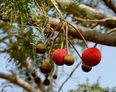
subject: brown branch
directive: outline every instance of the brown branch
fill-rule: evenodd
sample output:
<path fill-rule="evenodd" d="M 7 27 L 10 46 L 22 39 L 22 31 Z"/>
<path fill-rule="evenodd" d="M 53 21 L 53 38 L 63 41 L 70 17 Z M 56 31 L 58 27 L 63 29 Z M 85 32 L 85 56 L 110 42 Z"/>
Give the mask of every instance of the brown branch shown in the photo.
<path fill-rule="evenodd" d="M 35 73 L 37 78 L 38 77 L 39 77 L 38 73 L 36 72 L 31 63 L 27 60 L 24 61 L 24 66 L 26 67 L 27 71 L 31 73 L 31 75 L 34 71 Z M 39 84 L 37 84 L 39 88 L 42 92 L 47 92 L 45 88 L 45 87 L 41 81 Z"/>
<path fill-rule="evenodd" d="M 72 4 L 72 7 L 74 5 L 80 8 L 81 9 L 86 10 L 84 11 L 88 13 L 87 14 L 95 19 L 101 20 L 100 19 L 112 18 L 116 18 L 115 16 L 109 15 L 98 11 L 86 5 L 77 3 L 78 2 L 73 2 L 73 1 L 65 4 L 65 0 L 55 0 L 60 4 L 62 4 L 70 8 Z M 115 22 L 113 21 L 114 22 L 110 21 L 108 22 L 107 23 L 106 21 L 105 26 L 110 28 L 114 28 L 116 24 L 116 20 Z M 73 10 L 73 11 L 77 11 L 74 7 Z M 71 0 L 66 0 L 69 1 Z M 77 17 L 79 16 L 74 16 Z M 72 14 L 73 14 L 73 13 L 72 12 Z"/>
<path fill-rule="evenodd" d="M 103 1 L 106 5 L 108 7 L 115 13 L 116 13 L 116 8 L 112 2 L 111 0 L 103 0 Z"/>
<path fill-rule="evenodd" d="M 85 22 L 98 23 L 106 23 L 112 21 L 112 22 L 116 22 L 116 17 L 109 18 L 105 18 L 100 20 L 96 20 L 84 19 L 76 17 L 74 17 L 76 20 L 80 21 Z"/>
<path fill-rule="evenodd" d="M 73 24 L 75 27 L 81 31 L 87 41 L 91 41 L 97 43 L 110 46 L 116 46 L 116 41 L 115 43 L 116 39 L 116 36 L 112 35 L 103 34 L 100 32 L 98 32 L 93 29 L 87 28 L 80 26 L 78 26 Z M 81 39 L 81 38 L 77 32 L 70 26 L 69 27 L 68 31 L 69 29 L 69 35 L 75 38 Z M 58 19 L 52 18 L 50 16 L 49 21 L 50 23 L 52 28 L 56 28 L 57 24 L 58 26 L 59 20 Z M 108 21 L 109 25 L 111 22 L 111 26 L 114 21 L 115 24 L 116 20 L 115 22 L 115 17 L 110 17 L 112 18 L 108 17 L 110 18 L 106 18 L 100 21 L 103 22 Z M 59 26 L 57 31 L 61 29 L 61 25 Z M 35 24 L 34 26 L 36 26 Z"/>
<path fill-rule="evenodd" d="M 0 72 L 0 78 L 6 79 L 7 80 L 14 84 L 15 84 L 23 88 L 29 92 L 42 92 L 40 91 L 35 89 L 31 87 L 32 86 L 20 78 L 16 76 L 9 74 L 7 74 Z"/>
<path fill-rule="evenodd" d="M 87 28 L 80 26 L 79 26 L 72 24 L 73 25 L 80 31 L 81 31 L 81 32 L 87 41 L 89 41 L 97 43 L 104 45 L 112 46 L 116 46 L 116 36 L 114 35 L 102 34 L 104 33 L 98 32 L 94 29 Z M 70 36 L 73 36 L 71 37 L 81 39 L 80 35 L 73 29 L 75 28 L 73 28 L 70 26 L 69 25 L 68 31 Z M 59 22 L 59 20 L 54 18 L 49 18 L 49 23 L 50 23 L 52 28 L 55 28 L 56 26 Z M 61 25 L 60 25 L 57 31 L 61 28 Z"/>

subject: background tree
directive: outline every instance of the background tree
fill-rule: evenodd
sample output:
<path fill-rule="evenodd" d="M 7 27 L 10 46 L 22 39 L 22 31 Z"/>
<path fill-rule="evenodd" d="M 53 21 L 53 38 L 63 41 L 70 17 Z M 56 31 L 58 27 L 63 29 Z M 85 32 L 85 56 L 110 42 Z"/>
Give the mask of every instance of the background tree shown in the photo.
<path fill-rule="evenodd" d="M 116 91 L 116 88 L 114 87 L 110 89 L 111 88 L 104 88 L 100 87 L 100 82 L 99 84 L 100 78 L 98 78 L 96 82 L 97 83 L 95 83 L 91 85 L 89 84 L 89 80 L 87 78 L 86 83 L 80 84 L 79 83 L 77 87 L 79 87 L 75 90 L 71 90 L 68 92 L 111 92 L 109 91 L 114 92 Z"/>
<path fill-rule="evenodd" d="M 53 62 L 53 58 L 52 56 L 54 51 L 58 48 L 64 48 L 68 53 L 75 52 L 78 54 L 72 56 L 75 56 L 81 58 L 81 56 L 75 46 L 79 46 L 83 49 L 87 47 L 89 42 L 95 42 L 94 48 L 99 44 L 110 46 L 116 46 L 116 34 L 115 30 L 116 20 L 115 14 L 116 6 L 114 0 L 87 0 L 89 1 L 83 0 L 73 0 L 75 1 L 67 0 L 30 0 L 21 0 L 17 1 L 13 0 L 1 0 L 0 3 L 0 53 L 6 55 L 7 59 L 7 63 L 11 65 L 6 67 L 9 69 L 9 74 L 7 74 L 0 72 L 0 78 L 8 80 L 3 86 L 2 92 L 6 86 L 15 86 L 10 83 L 16 84 L 21 87 L 26 91 L 33 92 L 60 92 L 63 86 L 66 82 L 72 75 L 81 63 L 79 61 L 77 65 L 60 87 L 56 91 L 54 84 L 58 84 L 55 81 L 56 77 L 61 77 L 56 75 L 59 73 L 59 67 Z M 53 70 L 47 72 L 42 70 L 41 65 L 46 66 L 45 61 L 47 62 L 47 66 L 50 64 L 49 68 L 47 67 L 47 70 L 51 68 Z M 44 49 L 37 54 L 37 48 L 39 43 L 43 43 L 40 47 Z M 106 7 L 107 14 L 102 11 L 104 7 Z M 47 52 L 43 54 L 44 50 Z M 97 9 L 101 9 L 101 11 Z M 110 11 L 110 15 L 108 14 Z"/>

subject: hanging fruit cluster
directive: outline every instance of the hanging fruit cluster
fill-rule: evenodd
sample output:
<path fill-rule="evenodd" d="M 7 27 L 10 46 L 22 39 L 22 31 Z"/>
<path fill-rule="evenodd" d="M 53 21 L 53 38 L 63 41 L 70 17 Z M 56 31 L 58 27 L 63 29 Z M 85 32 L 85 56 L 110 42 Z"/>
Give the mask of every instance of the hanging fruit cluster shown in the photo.
<path fill-rule="evenodd" d="M 47 38 L 45 42 L 41 42 L 37 44 L 36 45 L 36 52 L 40 54 L 48 54 L 46 55 L 45 55 L 45 59 L 40 66 L 40 71 L 46 76 L 47 74 L 47 76 L 43 82 L 44 85 L 48 86 L 50 83 L 50 79 L 49 81 L 48 75 L 52 75 L 55 80 L 57 77 L 57 76 L 53 71 L 53 65 L 55 64 L 57 66 L 61 66 L 65 65 L 70 66 L 74 64 L 75 60 L 71 53 L 69 52 L 69 48 L 68 44 L 70 43 L 74 49 L 77 53 L 80 58 L 81 58 L 82 62 L 82 63 L 81 67 L 84 72 L 88 72 L 92 70 L 92 66 L 93 67 L 99 64 L 101 60 L 101 52 L 95 47 L 89 47 L 85 39 L 79 30 L 78 30 L 74 28 L 80 35 L 82 38 L 87 48 L 83 51 L 82 55 L 80 55 L 74 46 L 71 41 L 68 37 L 68 28 L 70 24 L 66 21 L 61 21 L 63 22 L 59 22 L 59 23 L 55 29 L 52 29 L 50 26 L 50 25 L 45 28 L 44 33 L 47 37 L 45 38 Z M 57 48 L 54 51 L 53 48 L 54 44 L 58 44 L 56 43 L 56 39 L 60 36 L 59 35 L 62 31 L 62 36 L 63 36 L 61 40 L 62 40 L 61 42 L 61 46 Z M 33 73 L 32 75 L 34 78 L 35 83 L 37 84 L 41 82 L 41 80 L 38 76 L 37 78 Z M 54 35 L 54 38 L 53 42 L 50 43 L 50 47 L 48 51 L 47 46 L 47 45 L 50 40 L 51 36 L 52 38 Z M 62 23 L 62 27 L 58 33 L 58 34 L 53 35 L 55 34 L 54 33 L 58 26 L 61 26 Z M 64 47 L 64 41 L 66 41 L 66 45 Z M 51 60 L 52 57 L 52 62 Z"/>
<path fill-rule="evenodd" d="M 59 66 L 61 66 L 65 64 L 65 65 L 69 66 L 73 65 L 75 60 L 74 61 L 74 57 L 70 54 L 68 47 L 68 26 L 64 21 L 64 30 L 61 30 L 56 36 L 54 39 L 54 40 L 51 44 L 51 46 L 47 54 L 46 50 L 47 52 L 47 45 L 50 39 L 54 34 L 55 30 L 51 28 L 49 24 L 47 25 L 44 31 L 44 33 L 47 39 L 44 43 L 42 42 L 41 42 L 37 44 L 36 45 L 36 52 L 40 54 L 42 54 L 46 53 L 47 55 L 47 57 L 45 57 L 45 61 L 43 62 L 42 63 L 40 67 L 40 71 L 44 74 L 48 74 L 51 73 L 52 69 L 53 71 L 53 67 L 51 63 L 53 63 Z M 66 42 L 66 46 L 64 49 L 63 45 L 64 47 L 64 40 L 62 40 L 61 44 L 62 45 L 55 50 L 53 51 L 52 52 L 53 46 L 54 45 L 56 40 L 61 32 L 62 31 L 63 31 L 63 39 L 64 37 Z M 53 62 L 51 62 L 49 61 L 51 56 L 51 59 L 52 57 Z"/>

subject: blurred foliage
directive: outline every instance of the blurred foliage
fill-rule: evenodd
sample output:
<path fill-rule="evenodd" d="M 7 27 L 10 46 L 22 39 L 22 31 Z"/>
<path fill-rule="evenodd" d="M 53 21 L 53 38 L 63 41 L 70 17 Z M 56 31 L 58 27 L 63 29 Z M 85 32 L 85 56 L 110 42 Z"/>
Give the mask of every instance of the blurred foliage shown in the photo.
<path fill-rule="evenodd" d="M 27 72 L 25 68 L 23 66 L 23 61 L 27 59 L 31 62 L 36 70 L 39 71 L 38 67 L 39 68 L 42 62 L 43 62 L 47 55 L 46 54 L 42 55 L 36 53 L 35 46 L 36 46 L 38 42 L 45 42 L 47 38 L 45 34 L 44 33 L 44 28 L 45 30 L 47 24 L 49 24 L 48 21 L 48 17 L 50 16 L 55 18 L 59 18 L 58 17 L 56 10 L 53 6 L 53 4 L 49 1 L 51 0 L 0 0 L 0 54 L 4 54 L 5 53 L 7 60 L 7 62 L 11 64 L 11 65 L 15 65 L 15 67 L 20 76 L 20 74 L 24 74 Z M 95 1 L 96 0 L 89 0 L 87 4 L 87 0 L 73 0 L 76 2 L 66 7 L 67 6 L 62 5 L 59 5 L 59 9 L 60 9 L 62 13 L 64 18 L 72 22 L 73 23 L 84 26 L 85 27 L 91 27 L 92 25 L 91 23 L 81 22 L 79 21 L 74 19 L 73 17 L 78 16 L 79 18 L 94 19 L 94 18 L 89 15 L 84 9 L 80 9 L 78 6 L 78 3 L 83 3 L 92 6 L 94 9 L 97 5 L 99 0 Z M 64 43 L 64 47 L 66 47 L 66 40 L 64 39 L 62 34 L 60 34 L 56 41 L 56 44 L 54 44 L 52 51 L 50 54 L 51 55 L 54 50 L 61 47 L 61 43 L 63 39 Z M 91 86 L 87 84 L 81 84 L 83 85 L 78 85 L 78 89 L 84 92 L 83 90 L 89 89 L 93 90 L 97 88 L 97 89 L 102 90 L 102 88 L 97 85 L 93 85 Z M 82 40 L 76 39 L 71 38 L 73 37 L 69 37 L 73 44 L 80 47 L 85 48 L 85 46 Z M 59 32 L 55 32 L 53 37 L 50 40 L 47 45 L 47 53 L 49 53 L 50 47 L 55 37 L 58 33 Z M 99 29 L 103 27 L 101 26 L 99 26 Z M 69 47 L 72 48 L 70 44 L 69 43 Z M 52 62 L 52 60 L 50 57 L 50 62 Z M 69 91 L 71 92 L 75 92 L 76 91 Z M 76 92 L 77 92 L 81 92 L 77 90 Z M 69 15 L 73 15 L 72 17 Z"/>
<path fill-rule="evenodd" d="M 116 87 L 108 88 L 110 87 L 103 88 L 101 87 L 99 81 L 100 83 L 100 78 L 99 78 L 95 81 L 97 82 L 91 85 L 89 84 L 89 80 L 87 78 L 86 83 L 78 84 L 77 89 L 75 90 L 71 90 L 67 92 L 116 92 Z"/>

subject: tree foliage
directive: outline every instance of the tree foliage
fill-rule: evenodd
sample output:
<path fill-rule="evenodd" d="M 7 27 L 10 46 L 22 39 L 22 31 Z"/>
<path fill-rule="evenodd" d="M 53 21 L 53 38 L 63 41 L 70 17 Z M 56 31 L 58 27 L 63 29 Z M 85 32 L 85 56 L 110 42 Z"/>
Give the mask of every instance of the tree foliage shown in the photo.
<path fill-rule="evenodd" d="M 109 91 L 114 92 L 116 91 L 116 87 L 111 88 L 111 89 L 107 87 L 108 88 L 104 88 L 100 87 L 100 83 L 98 82 L 100 82 L 100 78 L 98 78 L 96 82 L 97 83 L 95 83 L 91 85 L 89 84 L 89 80 L 87 79 L 86 83 L 78 84 L 77 89 L 75 90 L 71 90 L 68 92 L 111 92 Z"/>
<path fill-rule="evenodd" d="M 112 0 L 108 1 L 109 0 L 96 0 L 98 1 L 92 0 L 73 0 L 75 1 L 69 0 L 62 0 L 64 1 L 58 0 L 17 0 L 19 1 L 13 0 L 0 0 L 0 54 L 2 54 L 6 55 L 7 60 L 6 58 L 8 64 L 10 64 L 14 67 L 16 71 L 13 70 L 12 67 L 8 66 L 10 69 L 10 74 L 7 74 L 0 72 L 0 77 L 9 81 L 8 84 L 13 83 L 21 87 L 25 90 L 31 92 L 57 92 L 57 89 L 55 89 L 54 84 L 57 84 L 53 76 L 58 76 L 56 75 L 60 72 L 58 70 L 58 66 L 53 62 L 52 57 L 53 51 L 57 49 L 58 48 L 64 48 L 68 51 L 72 52 L 76 52 L 78 54 L 77 56 L 81 58 L 81 56 L 78 51 L 78 49 L 77 51 L 74 45 L 79 46 L 83 49 L 87 47 L 88 48 L 87 40 L 89 42 L 94 42 L 95 44 L 94 48 L 95 47 L 99 44 L 111 46 L 116 46 L 116 34 L 115 30 L 116 21 L 116 17 L 114 16 L 116 12 L 116 5 L 112 2 L 116 2 Z M 49 58 L 49 63 L 51 64 L 53 69 L 52 70 L 49 74 L 45 74 L 41 73 L 40 67 L 44 61 Z M 44 43 L 46 46 L 46 53 L 44 54 L 38 54 L 36 51 L 36 46 L 40 43 Z M 66 80 L 59 88 L 58 92 L 62 89 L 63 86 L 66 82 L 72 75 L 81 63 L 81 62 L 77 64 L 77 65 Z M 110 15 L 103 13 L 103 9 L 101 12 L 96 10 L 101 8 L 103 7 L 107 7 L 107 12 L 111 12 L 111 15 Z M 83 85 L 79 85 L 79 89 L 84 89 L 86 85 L 88 89 L 90 86 L 85 84 Z M 91 88 L 97 87 L 101 90 L 104 90 L 98 86 L 100 85 L 92 85 Z M 48 82 L 43 84 L 43 79 L 49 79 L 49 81 Z M 50 80 L 50 85 L 46 87 L 44 84 L 48 85 Z M 23 84 L 27 85 L 28 86 L 23 86 Z M 2 91 L 3 91 L 5 87 L 3 87 Z"/>

